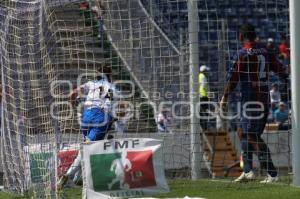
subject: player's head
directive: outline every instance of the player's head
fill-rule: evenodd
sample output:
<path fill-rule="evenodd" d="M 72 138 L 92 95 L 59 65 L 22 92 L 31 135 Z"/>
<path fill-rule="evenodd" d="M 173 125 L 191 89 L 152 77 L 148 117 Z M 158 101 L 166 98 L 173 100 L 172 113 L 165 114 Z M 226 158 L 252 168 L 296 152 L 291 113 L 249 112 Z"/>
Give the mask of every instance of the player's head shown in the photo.
<path fill-rule="evenodd" d="M 104 87 L 102 86 L 100 86 L 99 89 L 100 96 L 102 96 L 104 93 Z"/>
<path fill-rule="evenodd" d="M 104 80 L 108 80 L 108 76 L 107 78 L 106 74 L 98 72 L 96 78 L 98 81 Z"/>
<path fill-rule="evenodd" d="M 100 68 L 99 66 L 98 70 L 97 80 L 103 80 L 103 78 L 106 78 L 110 83 L 111 81 L 111 76 L 112 74 L 111 67 L 110 67 L 106 64 L 104 63 Z"/>
<path fill-rule="evenodd" d="M 255 31 L 255 27 L 253 25 L 249 24 L 244 24 L 246 25 L 242 25 L 239 31 L 240 35 L 240 40 L 243 41 L 255 41 L 255 40 L 257 36 Z"/>
<path fill-rule="evenodd" d="M 113 90 L 112 89 L 108 89 L 108 91 L 105 97 L 106 98 L 112 100 L 113 100 Z"/>

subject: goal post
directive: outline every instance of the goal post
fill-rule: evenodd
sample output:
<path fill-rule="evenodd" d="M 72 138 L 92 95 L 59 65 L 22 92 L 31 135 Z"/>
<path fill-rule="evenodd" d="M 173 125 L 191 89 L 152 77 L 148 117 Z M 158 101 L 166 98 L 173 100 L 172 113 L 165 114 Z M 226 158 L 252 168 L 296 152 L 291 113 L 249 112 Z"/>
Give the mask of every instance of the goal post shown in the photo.
<path fill-rule="evenodd" d="M 237 131 L 242 110 L 237 110 L 242 96 L 240 89 L 236 89 L 228 101 L 228 120 L 223 119 L 218 113 L 218 105 L 226 82 L 225 78 L 235 60 L 235 55 L 240 51 L 239 28 L 242 24 L 251 23 L 256 27 L 257 39 L 264 45 L 271 39 L 277 52 L 281 39 L 291 36 L 293 125 L 293 134 L 287 121 L 288 130 L 278 130 L 278 124 L 269 120 L 262 136 L 263 140 L 269 148 L 276 170 L 286 183 L 291 183 L 292 178 L 289 174 L 293 172 L 293 184 L 300 187 L 300 134 L 299 89 L 297 85 L 299 81 L 300 50 L 298 38 L 300 34 L 299 18 L 300 0 L 150 0 L 0 0 L 0 59 L 2 96 L 1 127 L 1 155 L 4 172 L 5 190 L 22 194 L 29 190 L 38 198 L 59 198 L 56 184 L 71 166 L 84 139 L 80 128 L 83 110 L 77 105 L 85 101 L 84 94 L 78 98 L 74 94 L 74 89 L 85 83 L 99 78 L 99 70 L 106 74 L 101 77 L 114 83 L 123 98 L 116 102 L 118 119 L 107 133 L 115 138 L 152 138 L 162 140 L 164 170 L 168 179 L 186 178 L 186 183 L 200 179 L 219 178 L 231 181 L 241 175 L 240 157 L 243 153 Z M 272 85 L 277 84 L 288 112 L 291 104 L 290 95 L 283 81 L 274 73 L 270 74 L 264 93 L 269 93 Z M 260 158 L 253 148 L 253 171 L 261 178 L 267 176 L 268 165 L 263 168 L 259 165 L 270 162 L 270 154 Z M 199 75 L 208 92 L 201 99 L 205 106 L 201 106 L 199 93 L 205 89 L 199 86 Z M 272 104 L 266 104 L 270 109 L 269 116 L 273 115 Z M 283 65 L 289 65 L 289 60 L 284 60 L 281 56 Z M 226 128 L 219 124 L 226 121 Z M 199 74 L 201 67 L 205 75 Z M 275 57 L 280 58 L 278 51 Z M 294 145 L 291 152 L 291 141 Z"/>
<path fill-rule="evenodd" d="M 190 78 L 190 104 L 191 122 L 190 126 L 191 132 L 190 131 L 191 149 L 191 178 L 194 180 L 201 178 L 201 161 L 202 157 L 201 148 L 201 138 L 200 133 L 201 135 L 200 128 L 199 119 L 197 119 L 197 105 L 199 102 L 198 88 L 199 88 L 198 80 L 199 66 L 199 48 L 198 43 L 199 45 L 198 34 L 199 27 L 198 6 L 198 0 L 187 0 L 188 8 L 188 21 L 189 43 L 189 52 L 190 58 L 189 56 Z"/>
<path fill-rule="evenodd" d="M 293 168 L 293 184 L 298 187 L 300 187 L 300 104 L 299 106 L 300 98 L 300 89 L 299 85 L 300 79 L 300 74 L 299 70 L 300 62 L 300 44 L 299 46 L 300 41 L 299 36 L 300 38 L 300 1 L 296 0 L 290 0 L 290 26 L 291 60 L 291 79 L 292 109 L 293 107 L 292 116 L 292 146 Z"/>

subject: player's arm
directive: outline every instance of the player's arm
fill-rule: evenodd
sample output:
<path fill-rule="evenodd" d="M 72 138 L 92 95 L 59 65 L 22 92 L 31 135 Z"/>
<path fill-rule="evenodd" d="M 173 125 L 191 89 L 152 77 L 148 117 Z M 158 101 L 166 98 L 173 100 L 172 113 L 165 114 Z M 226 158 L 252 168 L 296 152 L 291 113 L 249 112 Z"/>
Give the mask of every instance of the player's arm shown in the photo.
<path fill-rule="evenodd" d="M 84 84 L 80 86 L 76 88 L 75 88 L 71 91 L 70 96 L 69 98 L 72 105 L 75 106 L 76 104 L 76 99 L 77 97 L 82 95 L 83 92 L 84 94 L 84 90 L 86 86 L 86 84 Z"/>
<path fill-rule="evenodd" d="M 270 65 L 269 66 L 271 71 L 273 71 L 275 73 L 281 78 L 285 80 L 287 80 L 289 76 L 289 72 L 288 74 L 286 67 L 281 63 L 280 63 L 274 54 L 270 54 L 269 57 L 269 61 Z"/>
<path fill-rule="evenodd" d="M 290 66 L 285 66 L 280 62 L 278 60 L 275 55 L 270 55 L 269 59 L 269 70 L 270 70 L 277 74 L 284 83 L 285 90 L 289 89 L 287 88 L 289 80 L 289 68 L 286 68 Z"/>
<path fill-rule="evenodd" d="M 78 91 L 76 87 L 75 89 L 72 90 L 70 94 L 69 100 L 74 107 L 76 103 L 76 99 L 78 95 Z"/>
<path fill-rule="evenodd" d="M 229 94 L 236 88 L 237 83 L 239 79 L 239 74 L 241 70 L 242 66 L 241 59 L 242 58 L 238 57 L 235 60 L 235 61 L 228 74 L 227 82 L 225 86 L 224 93 L 223 91 L 223 96 L 220 103 L 221 108 L 222 110 L 225 106 L 228 99 Z"/>

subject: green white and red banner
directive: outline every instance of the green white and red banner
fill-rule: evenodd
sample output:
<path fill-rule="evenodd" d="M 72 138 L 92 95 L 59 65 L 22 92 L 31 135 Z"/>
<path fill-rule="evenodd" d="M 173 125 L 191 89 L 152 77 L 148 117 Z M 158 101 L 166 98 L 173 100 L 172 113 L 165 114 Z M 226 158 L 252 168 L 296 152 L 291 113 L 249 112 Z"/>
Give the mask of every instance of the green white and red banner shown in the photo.
<path fill-rule="evenodd" d="M 106 140 L 84 144 L 81 146 L 83 173 L 83 198 L 93 199 L 106 198 L 127 198 L 147 195 L 157 193 L 168 192 L 169 190 L 164 173 L 163 158 L 161 144 L 162 144 L 161 140 L 134 138 L 128 139 L 120 139 Z"/>

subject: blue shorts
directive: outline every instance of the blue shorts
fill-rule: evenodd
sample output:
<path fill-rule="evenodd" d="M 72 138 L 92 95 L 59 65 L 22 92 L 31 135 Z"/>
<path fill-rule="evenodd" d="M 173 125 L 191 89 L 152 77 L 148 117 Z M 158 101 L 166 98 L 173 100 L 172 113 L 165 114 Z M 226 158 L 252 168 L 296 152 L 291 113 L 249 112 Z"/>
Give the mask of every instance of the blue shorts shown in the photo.
<path fill-rule="evenodd" d="M 104 139 L 106 133 L 110 128 L 112 124 L 112 116 L 106 113 L 101 109 L 99 108 L 90 108 L 84 110 L 82 115 L 81 124 L 81 130 L 83 134 L 87 139 L 91 141 L 95 141 Z"/>
<path fill-rule="evenodd" d="M 244 134 L 253 134 L 260 135 L 264 132 L 265 126 L 267 122 L 268 114 L 268 108 L 264 108 L 264 110 L 260 112 L 253 111 L 247 112 L 244 115 L 242 110 L 241 114 L 242 113 L 241 117 L 239 121 L 239 125 L 238 126 L 242 129 Z M 263 107 L 267 107 L 266 105 Z"/>

